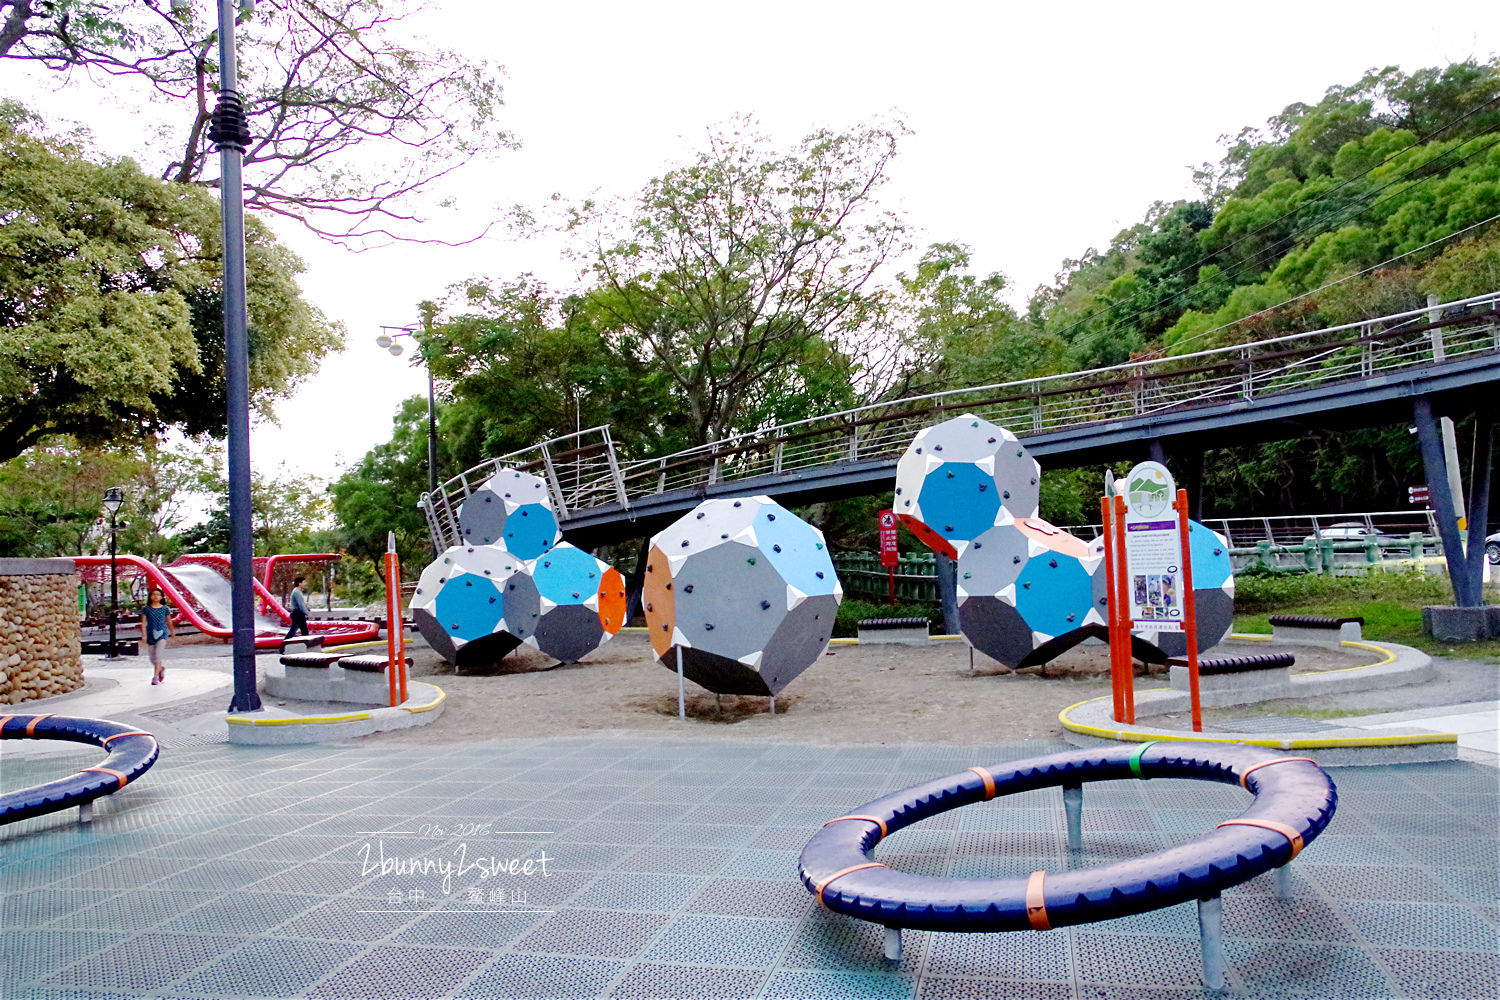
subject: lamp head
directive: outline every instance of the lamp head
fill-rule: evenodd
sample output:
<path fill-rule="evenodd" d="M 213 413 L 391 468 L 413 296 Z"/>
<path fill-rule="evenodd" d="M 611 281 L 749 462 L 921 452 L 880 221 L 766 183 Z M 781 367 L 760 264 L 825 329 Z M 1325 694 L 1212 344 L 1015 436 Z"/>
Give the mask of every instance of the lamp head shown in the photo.
<path fill-rule="evenodd" d="M 396 343 L 392 343 L 387 349 L 391 355 L 399 357 L 404 351 L 403 345 Z"/>
<path fill-rule="evenodd" d="M 119 487 L 112 487 L 107 490 L 103 503 L 104 507 L 112 517 L 116 514 L 125 501 Z"/>
<path fill-rule="evenodd" d="M 375 340 L 376 345 L 383 349 L 389 349 L 394 343 L 393 338 L 385 334 L 380 334 Z"/>

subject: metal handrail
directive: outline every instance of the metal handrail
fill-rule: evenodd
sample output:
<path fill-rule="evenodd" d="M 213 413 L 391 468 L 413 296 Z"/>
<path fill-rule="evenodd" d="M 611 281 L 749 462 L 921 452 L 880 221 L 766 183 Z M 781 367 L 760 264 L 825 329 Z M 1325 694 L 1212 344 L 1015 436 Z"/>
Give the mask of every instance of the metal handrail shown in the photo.
<path fill-rule="evenodd" d="M 852 461 L 887 459 L 901 453 L 917 430 L 945 412 L 972 412 L 1027 435 L 1055 428 L 1194 407 L 1231 399 L 1251 400 L 1314 384 L 1358 379 L 1404 367 L 1500 350 L 1499 291 L 1370 319 L 1170 357 L 1134 361 L 1078 372 L 1043 376 L 884 401 L 744 433 L 663 456 L 620 462 L 607 425 L 582 430 L 488 460 L 445 482 L 422 502 L 434 540 L 443 545 L 459 543 L 457 508 L 500 467 L 521 467 L 547 479 L 560 516 L 610 504 L 629 510 L 632 500 L 712 483 Z M 567 467 L 563 458 L 588 452 L 591 461 Z M 1352 331 L 1358 335 L 1329 343 L 1327 338 Z"/>

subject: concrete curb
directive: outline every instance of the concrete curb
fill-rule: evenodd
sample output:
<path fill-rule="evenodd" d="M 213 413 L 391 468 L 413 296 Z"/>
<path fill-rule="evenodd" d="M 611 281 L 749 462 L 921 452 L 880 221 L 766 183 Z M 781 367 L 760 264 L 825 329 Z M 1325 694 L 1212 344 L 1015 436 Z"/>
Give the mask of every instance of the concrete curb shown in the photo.
<path fill-rule="evenodd" d="M 421 682 L 409 682 L 408 699 L 400 705 L 324 715 L 300 715 L 274 708 L 264 708 L 258 712 L 225 715 L 229 743 L 248 745 L 285 745 L 326 742 L 370 735 L 374 733 L 431 724 L 442 714 L 446 695 L 439 687 Z"/>
<path fill-rule="evenodd" d="M 1190 711 L 1188 693 L 1166 687 L 1136 693 L 1136 724 L 1128 725 L 1112 719 L 1112 698 L 1097 698 L 1070 706 L 1058 714 L 1067 741 L 1081 747 L 1118 742 L 1183 741 L 1238 743 L 1304 753 L 1322 764 L 1336 765 L 1401 763 L 1456 759 L 1458 746 L 1456 733 L 1439 733 L 1417 727 L 1363 729 L 1357 726 L 1272 736 L 1262 733 L 1211 732 L 1200 733 L 1150 723 L 1151 717 Z M 1276 686 L 1282 697 L 1314 697 L 1421 683 L 1436 676 L 1430 657 L 1418 650 L 1397 644 L 1344 640 L 1341 646 L 1364 649 L 1381 655 L 1378 661 L 1364 666 L 1291 675 L 1290 684 Z M 1248 705 L 1260 700 L 1266 689 L 1258 685 L 1244 689 Z M 1270 637 L 1235 635 L 1232 639 L 1255 642 L 1270 641 Z"/>

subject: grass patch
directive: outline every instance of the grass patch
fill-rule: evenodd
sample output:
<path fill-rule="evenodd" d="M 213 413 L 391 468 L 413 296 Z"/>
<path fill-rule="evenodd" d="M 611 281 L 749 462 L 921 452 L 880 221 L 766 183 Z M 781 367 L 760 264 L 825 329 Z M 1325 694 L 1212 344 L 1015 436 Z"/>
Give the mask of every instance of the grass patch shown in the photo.
<path fill-rule="evenodd" d="M 1374 572 L 1357 576 L 1243 574 L 1236 577 L 1236 601 L 1235 632 L 1269 634 L 1271 614 L 1305 614 L 1339 617 L 1362 616 L 1366 637 L 1408 645 L 1433 655 L 1448 655 L 1500 663 L 1500 639 L 1454 646 L 1435 641 L 1423 633 L 1421 609 L 1425 605 L 1451 604 L 1453 595 L 1446 577 L 1405 572 Z M 1492 588 L 1486 595 L 1492 599 L 1496 596 Z"/>

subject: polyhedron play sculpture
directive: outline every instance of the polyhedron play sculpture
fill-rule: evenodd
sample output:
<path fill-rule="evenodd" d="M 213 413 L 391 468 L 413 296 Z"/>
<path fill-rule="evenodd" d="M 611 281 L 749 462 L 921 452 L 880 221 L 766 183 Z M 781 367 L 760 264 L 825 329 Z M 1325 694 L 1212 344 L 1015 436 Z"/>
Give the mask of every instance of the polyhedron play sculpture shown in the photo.
<path fill-rule="evenodd" d="M 894 509 L 913 534 L 934 550 L 956 559 L 959 628 L 971 646 L 1012 668 L 1044 662 L 1103 629 L 1108 613 L 1102 539 L 1089 544 L 1038 518 L 1040 467 L 1012 433 L 970 413 L 921 430 L 898 462 Z M 1229 632 L 1233 608 L 1234 582 L 1225 540 L 1205 527 L 1190 521 L 1189 541 L 1193 563 L 1195 608 L 1200 651 L 1218 643 Z M 1135 636 L 1158 647 L 1165 656 L 1182 656 L 1187 646 L 1182 633 L 1140 631 Z"/>
<path fill-rule="evenodd" d="M 662 664 L 675 670 L 679 651 L 685 677 L 718 694 L 774 695 L 821 656 L 831 636 L 842 590 L 822 533 L 767 497 L 707 500 L 652 539 L 643 593 L 651 643 Z"/>
<path fill-rule="evenodd" d="M 1036 517 L 1039 501 L 1040 467 L 1011 432 L 969 413 L 921 430 L 897 464 L 894 510 L 912 533 L 936 551 L 955 559 L 972 539 L 997 524 L 1002 510 L 1013 518 Z"/>
<path fill-rule="evenodd" d="M 499 545 L 451 546 L 423 571 L 411 603 L 413 618 L 424 637 L 447 661 L 463 666 L 494 663 L 523 643 L 563 662 L 576 662 L 614 636 L 625 621 L 625 583 L 620 573 L 597 558 L 564 542 L 533 561 L 523 561 Z"/>
<path fill-rule="evenodd" d="M 1007 666 L 1018 667 L 1043 662 L 1081 640 L 1080 629 L 1104 621 L 1092 606 L 1094 576 L 1100 561 L 1089 557 L 1086 543 L 1038 518 L 1013 519 L 1002 510 L 1000 523 L 982 533 L 966 546 L 956 565 L 958 610 L 961 633 L 978 650 Z"/>
<path fill-rule="evenodd" d="M 526 564 L 528 580 L 512 579 L 504 596 L 505 626 L 524 641 L 546 655 L 568 664 L 579 660 L 613 637 L 624 623 L 626 600 L 624 578 L 619 572 L 587 552 L 562 541 L 543 556 Z"/>
<path fill-rule="evenodd" d="M 503 612 L 503 595 L 508 581 L 527 572 L 524 563 L 501 547 L 488 545 L 450 547 L 425 569 L 418 582 L 410 606 L 415 624 L 431 646 L 449 661 L 464 665 L 498 660 L 521 643 L 521 639 L 507 630 Z"/>
<path fill-rule="evenodd" d="M 551 549 L 560 537 L 558 522 L 545 482 L 536 476 L 513 469 L 501 469 L 493 475 L 462 504 L 459 514 L 459 526 L 465 542 L 471 545 L 500 545 L 519 558 L 526 560 L 535 559 Z"/>

